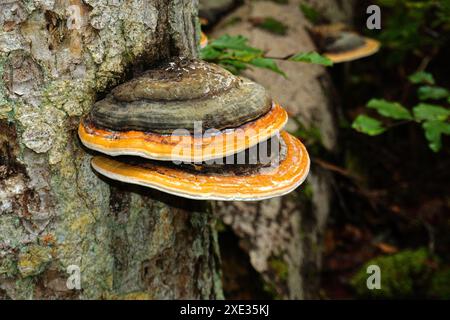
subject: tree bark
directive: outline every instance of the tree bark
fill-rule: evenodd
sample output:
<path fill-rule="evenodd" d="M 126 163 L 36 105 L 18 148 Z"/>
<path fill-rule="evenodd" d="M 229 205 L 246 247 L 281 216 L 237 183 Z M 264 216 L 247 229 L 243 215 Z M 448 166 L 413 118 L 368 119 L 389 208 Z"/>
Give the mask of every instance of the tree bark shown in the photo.
<path fill-rule="evenodd" d="M 267 291 L 275 298 L 288 299 L 318 298 L 324 236 L 326 224 L 332 208 L 333 198 L 333 178 L 331 174 L 316 164 L 315 159 L 325 154 L 333 154 L 337 148 L 337 130 L 335 112 L 339 107 L 333 96 L 334 89 L 326 69 L 321 66 L 280 61 L 279 66 L 287 75 L 287 79 L 277 75 L 270 71 L 255 68 L 245 71 L 245 76 L 263 85 L 270 93 L 275 101 L 279 102 L 289 113 L 290 119 L 285 129 L 299 136 L 301 140 L 307 140 L 312 163 L 310 173 L 305 183 L 294 192 L 286 196 L 255 203 L 221 202 L 216 203 L 215 211 L 240 239 L 240 246 L 248 254 L 251 265 L 262 277 Z M 331 21 L 349 22 L 352 7 L 342 1 L 334 0 L 290 0 L 288 4 L 278 4 L 273 1 L 246 1 L 244 5 L 226 17 L 214 28 L 213 37 L 226 34 L 246 36 L 252 45 L 265 51 L 268 56 L 281 57 L 299 52 L 318 51 L 306 29 L 310 24 L 299 9 L 300 4 L 309 4 Z M 281 36 L 255 27 L 252 21 L 271 16 L 277 19 L 287 26 L 287 35 Z"/>
<path fill-rule="evenodd" d="M 222 298 L 217 240 L 212 213 L 208 203 L 183 200 L 157 192 L 112 182 L 94 174 L 90 166 L 91 152 L 81 146 L 76 131 L 80 118 L 88 112 L 93 102 L 114 86 L 125 81 L 159 60 L 175 55 L 196 56 L 198 35 L 197 1 L 187 0 L 109 0 L 37 0 L 25 1 L 3 0 L 0 4 L 0 160 L 0 298 L 109 298 Z M 80 268 L 81 290 L 69 289 L 66 284 L 69 275 L 66 270 L 71 264 Z"/>

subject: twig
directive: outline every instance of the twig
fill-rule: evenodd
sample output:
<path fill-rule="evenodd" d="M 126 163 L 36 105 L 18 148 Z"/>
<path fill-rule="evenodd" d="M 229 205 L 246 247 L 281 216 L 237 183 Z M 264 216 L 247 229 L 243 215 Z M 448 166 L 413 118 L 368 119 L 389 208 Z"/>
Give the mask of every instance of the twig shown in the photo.
<path fill-rule="evenodd" d="M 313 158 L 312 162 L 327 170 L 335 172 L 340 174 L 341 175 L 351 178 L 351 179 L 360 181 L 363 180 L 359 177 L 350 172 L 346 169 L 318 158 Z"/>
<path fill-rule="evenodd" d="M 268 56 L 264 56 L 264 58 L 278 60 L 287 60 L 293 56 L 295 55 L 293 54 L 289 54 L 291 55 L 288 55 L 284 57 L 280 57 Z"/>

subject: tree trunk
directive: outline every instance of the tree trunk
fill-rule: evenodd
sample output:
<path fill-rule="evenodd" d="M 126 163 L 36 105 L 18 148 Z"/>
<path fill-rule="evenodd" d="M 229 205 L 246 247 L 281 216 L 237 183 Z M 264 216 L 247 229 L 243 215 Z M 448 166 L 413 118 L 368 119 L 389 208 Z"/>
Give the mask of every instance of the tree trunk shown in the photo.
<path fill-rule="evenodd" d="M 240 239 L 240 246 L 248 254 L 251 265 L 263 278 L 266 290 L 274 297 L 284 299 L 319 298 L 319 285 L 322 260 L 322 252 L 325 227 L 332 208 L 333 194 L 333 179 L 329 172 L 317 165 L 315 160 L 325 154 L 332 154 L 337 148 L 337 128 L 334 114 L 338 106 L 333 96 L 333 86 L 325 68 L 320 66 L 282 61 L 278 64 L 287 75 L 287 79 L 263 69 L 246 70 L 245 75 L 268 89 L 274 99 L 287 109 L 291 117 L 285 129 L 299 135 L 301 139 L 309 142 L 309 150 L 312 161 L 311 170 L 306 182 L 294 192 L 286 196 L 255 203 L 221 202 L 217 203 L 215 211 Z M 244 5 L 226 17 L 214 28 L 213 37 L 228 34 L 234 35 L 239 34 L 248 37 L 251 44 L 266 51 L 268 56 L 281 57 L 299 52 L 317 51 L 306 29 L 310 25 L 299 8 L 301 3 L 311 5 L 332 21 L 350 21 L 351 7 L 339 0 L 290 0 L 288 4 L 278 4 L 273 1 L 246 1 Z M 282 36 L 256 28 L 251 22 L 268 16 L 274 17 L 287 26 L 287 34 Z M 224 258 L 224 270 L 230 270 L 225 265 Z M 227 291 L 226 282 L 223 289 Z"/>
<path fill-rule="evenodd" d="M 0 298 L 202 298 L 221 298 L 218 249 L 213 217 L 208 203 L 184 200 L 142 188 L 112 182 L 95 175 L 90 166 L 91 152 L 81 146 L 76 131 L 80 118 L 88 112 L 93 102 L 108 90 L 159 60 L 176 55 L 195 56 L 197 49 L 197 1 L 187 0 L 97 0 L 35 0 L 25 1 L 3 0 L 0 4 L 0 75 Z M 81 289 L 69 289 L 66 282 L 73 273 L 67 273 L 69 267 L 81 270 Z"/>

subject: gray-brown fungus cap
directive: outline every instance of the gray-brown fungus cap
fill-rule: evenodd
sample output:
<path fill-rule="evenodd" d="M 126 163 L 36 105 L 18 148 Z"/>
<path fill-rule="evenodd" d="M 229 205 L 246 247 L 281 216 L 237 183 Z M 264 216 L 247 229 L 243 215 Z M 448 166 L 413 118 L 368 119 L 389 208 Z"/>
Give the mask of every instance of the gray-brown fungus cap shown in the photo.
<path fill-rule="evenodd" d="M 213 129 L 222 130 L 228 128 L 234 128 L 260 117 L 269 112 L 272 106 L 271 100 L 263 87 L 247 79 L 237 77 L 220 67 L 203 61 L 178 58 L 170 62 L 166 62 L 123 84 L 116 87 L 105 98 L 94 105 L 89 118 L 97 126 L 118 131 L 127 131 L 131 130 L 164 134 L 169 134 L 178 129 L 185 129 L 193 133 L 195 122 L 201 121 L 202 130 Z"/>

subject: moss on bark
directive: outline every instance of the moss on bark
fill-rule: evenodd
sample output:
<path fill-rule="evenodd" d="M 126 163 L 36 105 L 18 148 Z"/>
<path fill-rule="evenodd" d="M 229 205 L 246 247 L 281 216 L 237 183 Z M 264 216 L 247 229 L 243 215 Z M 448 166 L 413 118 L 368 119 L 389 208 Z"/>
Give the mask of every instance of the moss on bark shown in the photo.
<path fill-rule="evenodd" d="M 164 195 L 122 185 L 118 186 L 97 176 L 90 167 L 91 152 L 80 145 L 76 132 L 80 117 L 87 113 L 96 98 L 111 87 L 129 78 L 132 74 L 169 55 L 196 56 L 197 2 L 185 0 L 169 1 L 163 0 L 134 2 L 112 1 L 71 1 L 71 7 L 59 1 L 36 1 L 1 3 L 1 22 L 10 29 L 0 31 L 0 151 L 0 173 L 2 187 L 0 193 L 0 289 L 2 295 L 11 298 L 125 298 L 137 295 L 141 298 L 221 298 L 221 289 L 218 274 L 217 242 L 210 211 L 202 205 L 175 199 L 163 201 Z M 65 285 L 69 265 L 79 266 L 81 274 L 81 290 L 70 290 Z M 174 207 L 177 202 L 184 205 Z"/>

